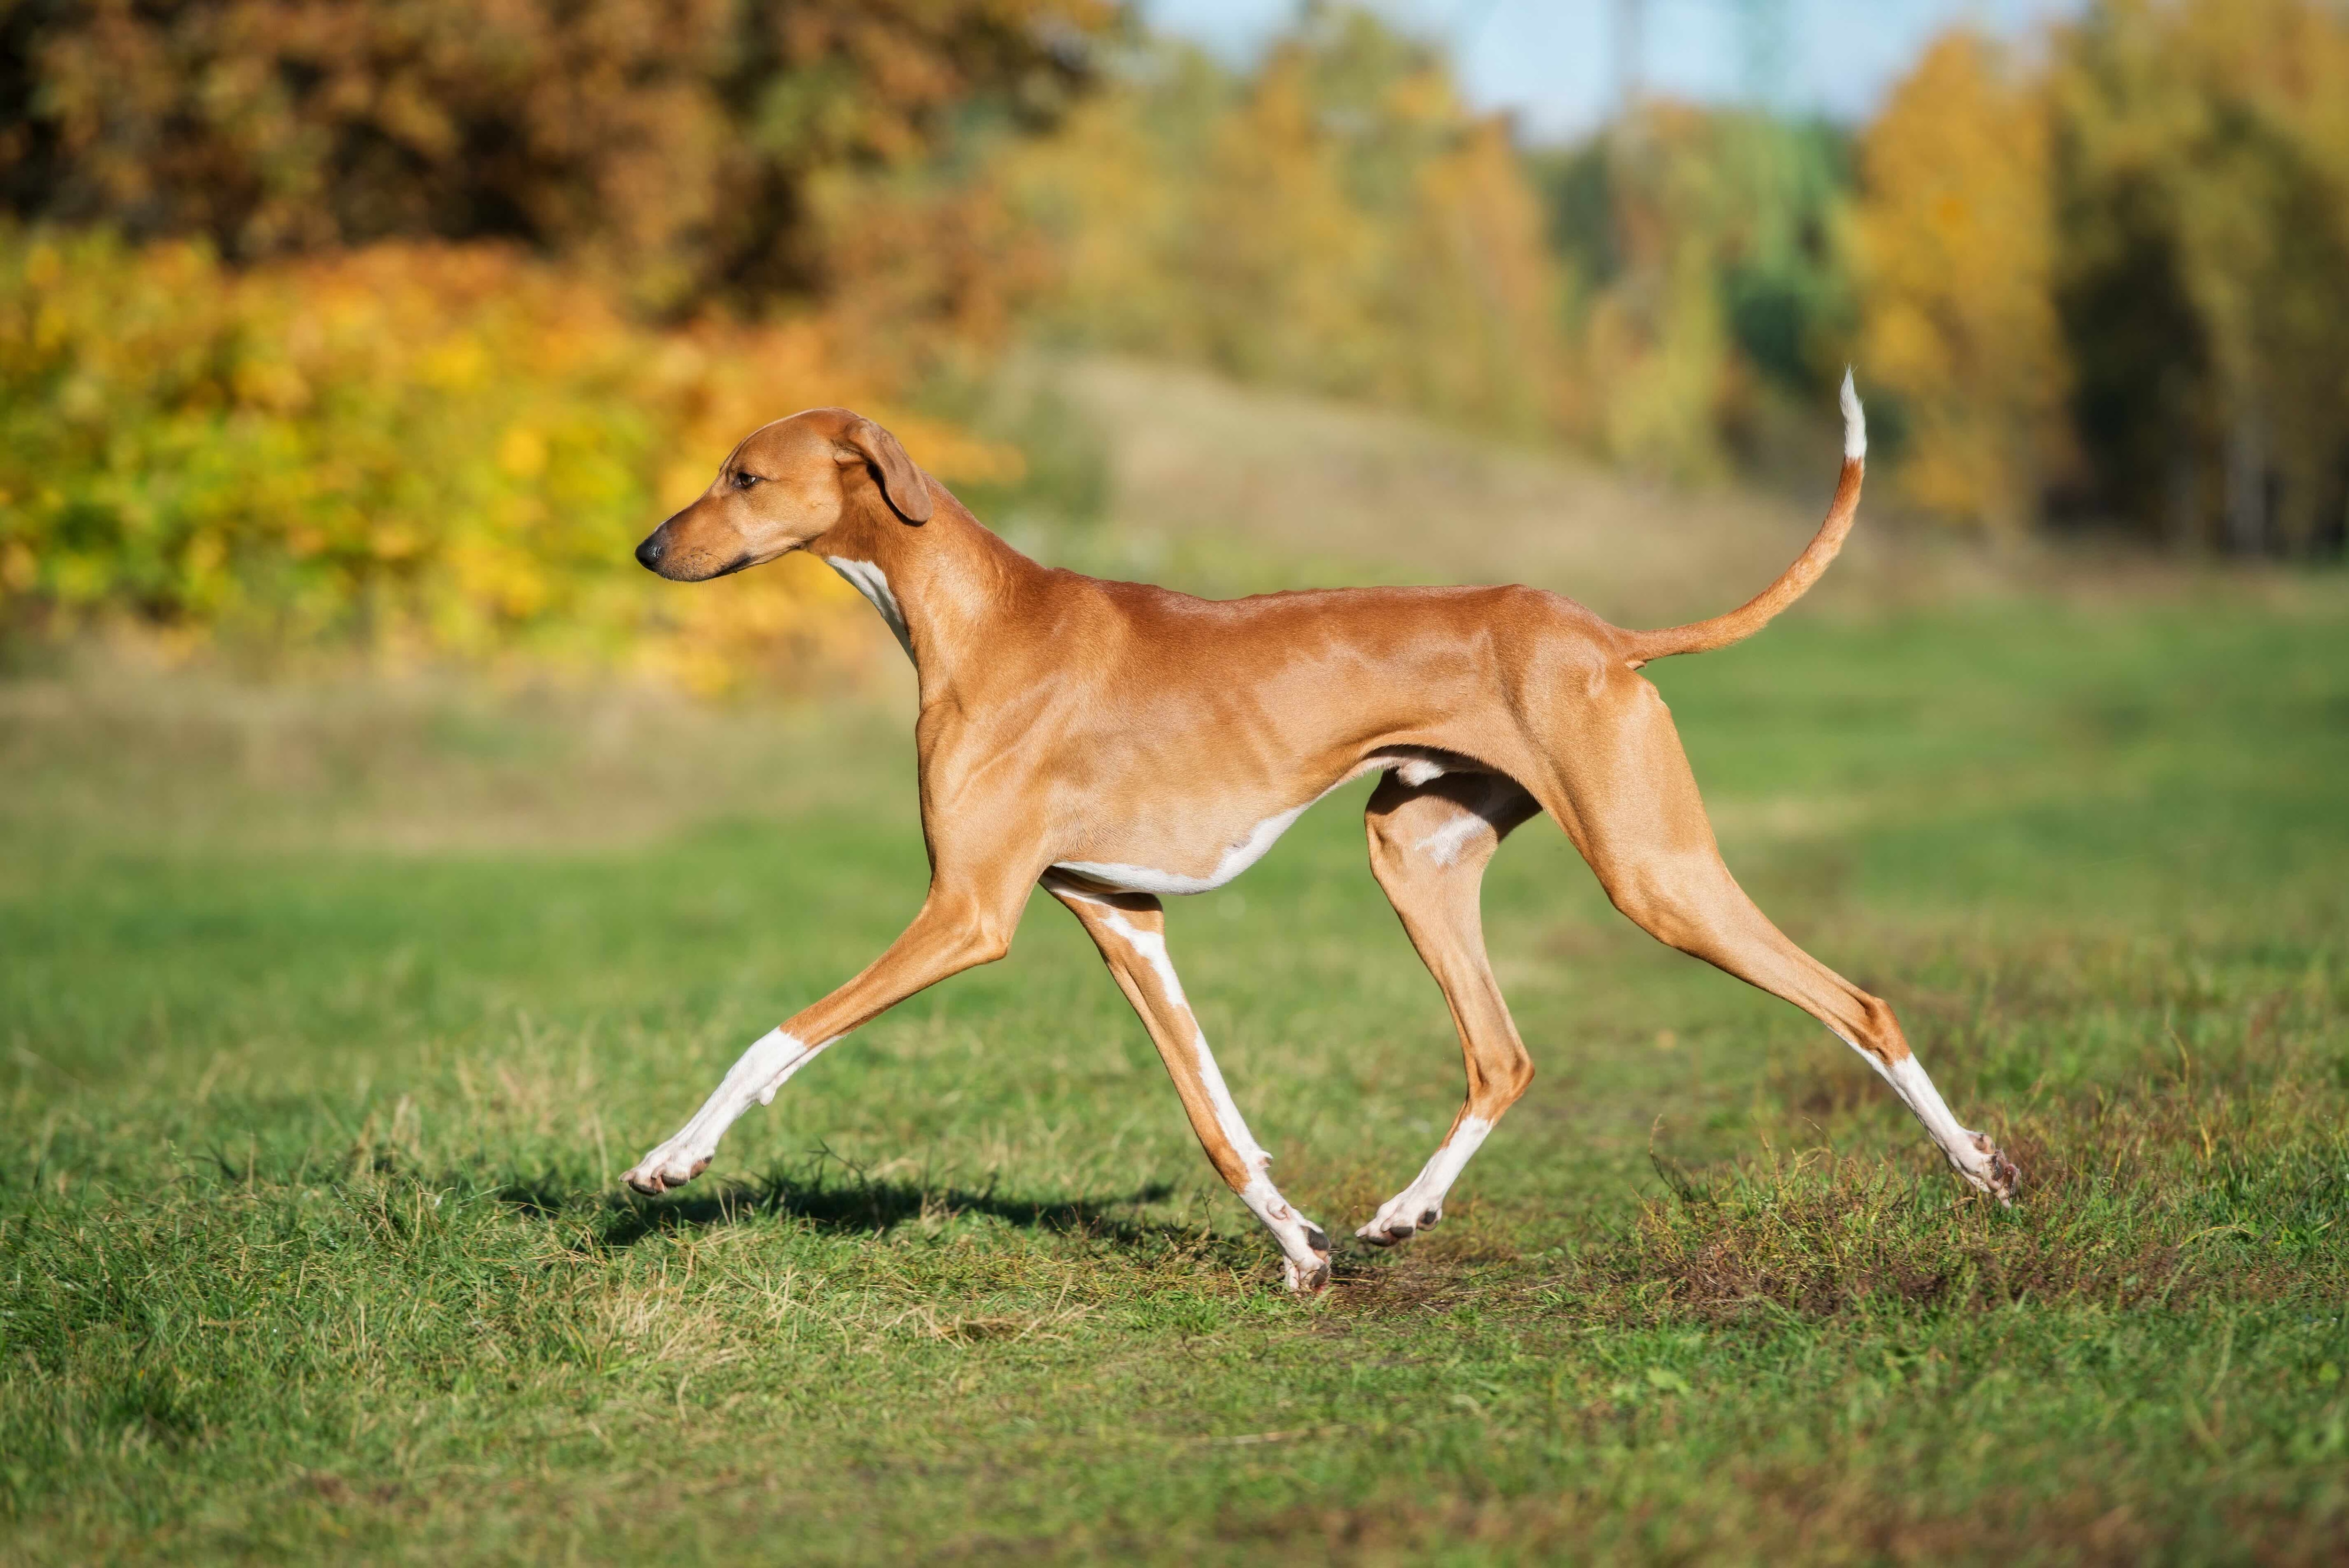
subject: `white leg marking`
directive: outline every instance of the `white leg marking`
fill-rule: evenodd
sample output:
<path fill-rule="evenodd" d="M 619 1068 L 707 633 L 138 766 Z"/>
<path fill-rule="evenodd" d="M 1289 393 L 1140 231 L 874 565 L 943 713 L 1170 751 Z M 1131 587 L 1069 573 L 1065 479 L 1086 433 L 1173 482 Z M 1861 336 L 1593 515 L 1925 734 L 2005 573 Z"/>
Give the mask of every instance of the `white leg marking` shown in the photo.
<path fill-rule="evenodd" d="M 1373 1219 L 1355 1233 L 1361 1239 L 1374 1245 L 1391 1246 L 1412 1236 L 1418 1231 L 1433 1227 L 1442 1219 L 1444 1200 L 1464 1169 L 1491 1130 L 1493 1123 L 1482 1118 L 1465 1115 L 1407 1188 L 1381 1206 Z"/>
<path fill-rule="evenodd" d="M 685 1126 L 624 1174 L 623 1181 L 642 1192 L 655 1193 L 685 1184 L 708 1166 L 724 1132 L 754 1103 L 770 1105 L 782 1083 L 833 1041 L 810 1046 L 777 1027 L 752 1044 L 730 1068 L 720 1084 Z"/>
<path fill-rule="evenodd" d="M 1959 1123 L 1913 1053 L 1889 1066 L 1837 1031 L 1831 1031 L 1863 1057 L 1912 1111 L 1960 1175 L 1976 1189 L 2011 1204 L 2019 1178 L 2015 1168 L 1987 1137 Z"/>
<path fill-rule="evenodd" d="M 1210 1047 L 1191 1010 L 1162 934 L 1137 927 L 1114 905 L 1055 882 L 1058 891 L 1100 911 L 1102 923 L 1130 947 L 1156 975 L 1170 1003 L 1183 1011 L 1192 1026 L 1193 1065 L 1204 1087 L 1219 1129 L 1250 1175 L 1237 1195 L 1274 1235 L 1284 1254 L 1284 1279 L 1291 1290 L 1317 1289 L 1328 1280 L 1329 1242 L 1319 1225 L 1299 1214 L 1269 1181 L 1268 1169 L 1273 1158 L 1254 1139 L 1231 1094 Z"/>
<path fill-rule="evenodd" d="M 1473 808 L 1451 818 L 1413 846 L 1441 866 L 1451 866 L 1479 836 L 1490 832 L 1497 839 L 1500 826 L 1495 817 L 1517 789 L 1514 782 L 1499 775 L 1489 775 L 1480 798 Z M 1406 784 L 1417 783 L 1407 776 L 1402 776 Z"/>
<path fill-rule="evenodd" d="M 1492 830 L 1492 825 L 1482 815 L 1471 812 L 1454 817 L 1416 843 L 1415 848 L 1441 866 L 1451 866 L 1463 851 L 1482 833 Z"/>

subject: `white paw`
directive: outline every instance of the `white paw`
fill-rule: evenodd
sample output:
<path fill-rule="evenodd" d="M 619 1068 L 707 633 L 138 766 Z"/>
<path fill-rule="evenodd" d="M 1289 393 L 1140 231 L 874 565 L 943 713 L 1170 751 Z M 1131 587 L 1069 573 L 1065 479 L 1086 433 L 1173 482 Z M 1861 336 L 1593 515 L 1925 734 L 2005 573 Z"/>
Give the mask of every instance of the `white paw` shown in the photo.
<path fill-rule="evenodd" d="M 1314 1253 L 1312 1264 L 1301 1266 L 1298 1260 L 1283 1255 L 1283 1275 L 1285 1287 L 1295 1295 L 1307 1295 L 1319 1294 L 1330 1285 L 1331 1278 L 1330 1254 L 1325 1251 Z"/>
<path fill-rule="evenodd" d="M 707 1170 L 710 1157 L 677 1140 L 656 1148 L 622 1177 L 625 1183 L 639 1192 L 653 1196 L 682 1186 Z"/>
<path fill-rule="evenodd" d="M 2021 1180 L 2017 1167 L 1983 1134 L 1969 1131 L 1966 1136 L 1972 1145 L 1977 1158 L 1972 1161 L 1951 1161 L 1961 1175 L 1978 1190 L 1997 1199 L 2002 1205 L 2012 1206 Z"/>
<path fill-rule="evenodd" d="M 1442 1200 L 1430 1201 L 1409 1189 L 1382 1204 L 1372 1220 L 1356 1232 L 1357 1237 L 1369 1244 L 1381 1247 L 1392 1247 L 1421 1231 L 1433 1228 L 1443 1218 Z"/>
<path fill-rule="evenodd" d="M 1283 1278 L 1286 1287 L 1296 1295 L 1315 1295 L 1327 1288 L 1331 1280 L 1330 1239 L 1320 1226 L 1311 1221 L 1293 1214 L 1284 1202 L 1280 1206 L 1293 1229 L 1285 1228 L 1275 1236 L 1283 1249 Z"/>

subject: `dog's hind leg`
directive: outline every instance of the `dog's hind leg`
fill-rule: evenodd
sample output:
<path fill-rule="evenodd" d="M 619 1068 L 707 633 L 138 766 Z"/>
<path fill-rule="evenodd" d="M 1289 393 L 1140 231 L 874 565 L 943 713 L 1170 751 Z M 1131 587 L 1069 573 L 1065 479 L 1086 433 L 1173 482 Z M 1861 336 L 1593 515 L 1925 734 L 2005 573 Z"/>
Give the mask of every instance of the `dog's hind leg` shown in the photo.
<path fill-rule="evenodd" d="M 1153 895 L 1092 892 L 1051 874 L 1041 885 L 1078 917 L 1141 1018 L 1166 1065 L 1196 1136 L 1217 1172 L 1273 1234 L 1284 1254 L 1284 1279 L 1292 1291 L 1318 1292 L 1330 1279 L 1330 1245 L 1324 1231 L 1288 1204 L 1268 1178 L 1271 1157 L 1254 1140 L 1230 1095 L 1167 954 L 1163 905 Z"/>
<path fill-rule="evenodd" d="M 1495 774 L 1448 774 L 1427 785 L 1413 788 L 1391 772 L 1373 792 L 1365 813 L 1371 866 L 1414 946 L 1444 995 L 1460 1037 L 1468 1078 L 1465 1101 L 1443 1142 L 1411 1184 L 1383 1204 L 1356 1235 L 1371 1245 L 1391 1246 L 1438 1222 L 1450 1187 L 1499 1118 L 1529 1085 L 1535 1072 L 1491 971 L 1484 943 L 1479 905 L 1482 875 L 1503 837 L 1540 810 L 1531 796 L 1513 780 Z"/>
<path fill-rule="evenodd" d="M 1863 1057 L 1916 1116 L 1955 1171 L 1973 1187 L 2011 1202 L 2018 1182 L 2017 1170 L 1986 1136 L 1960 1125 L 1909 1047 L 1891 1007 L 1819 963 L 1779 931 L 1744 892 L 1723 862 L 1669 711 L 1652 685 L 1626 670 L 1618 670 L 1551 753 L 1555 779 L 1542 783 L 1543 805 L 1563 822 L 1618 909 L 1660 940 L 1806 1010 Z"/>
<path fill-rule="evenodd" d="M 837 1039 L 903 999 L 963 969 L 1000 958 L 1008 949 L 1025 889 L 1007 897 L 934 882 L 930 895 L 910 925 L 883 954 L 853 979 L 752 1044 L 684 1128 L 647 1154 L 622 1180 L 640 1192 L 655 1194 L 683 1185 L 707 1169 L 726 1130 L 753 1105 L 770 1103 L 784 1080 Z"/>

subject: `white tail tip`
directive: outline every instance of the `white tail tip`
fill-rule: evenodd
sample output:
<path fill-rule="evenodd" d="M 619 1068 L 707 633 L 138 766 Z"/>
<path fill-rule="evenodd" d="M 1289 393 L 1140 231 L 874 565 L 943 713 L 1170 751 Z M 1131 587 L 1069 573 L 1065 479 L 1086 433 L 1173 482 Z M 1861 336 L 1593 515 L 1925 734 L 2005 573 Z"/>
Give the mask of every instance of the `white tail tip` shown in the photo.
<path fill-rule="evenodd" d="M 1864 459 L 1867 449 L 1866 422 L 1863 408 L 1857 394 L 1851 371 L 1848 366 L 1841 385 L 1839 400 L 1845 425 L 1844 454 L 1847 461 Z"/>

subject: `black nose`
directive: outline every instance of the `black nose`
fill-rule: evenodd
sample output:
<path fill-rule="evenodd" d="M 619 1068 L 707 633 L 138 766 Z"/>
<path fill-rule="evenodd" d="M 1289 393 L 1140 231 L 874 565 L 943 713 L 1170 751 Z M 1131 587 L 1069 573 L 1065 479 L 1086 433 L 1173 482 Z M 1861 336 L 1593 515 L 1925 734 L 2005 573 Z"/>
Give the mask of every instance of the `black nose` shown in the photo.
<path fill-rule="evenodd" d="M 657 570 L 666 552 L 666 547 L 659 531 L 656 531 L 640 543 L 635 552 L 636 558 L 641 565 L 649 570 Z"/>

